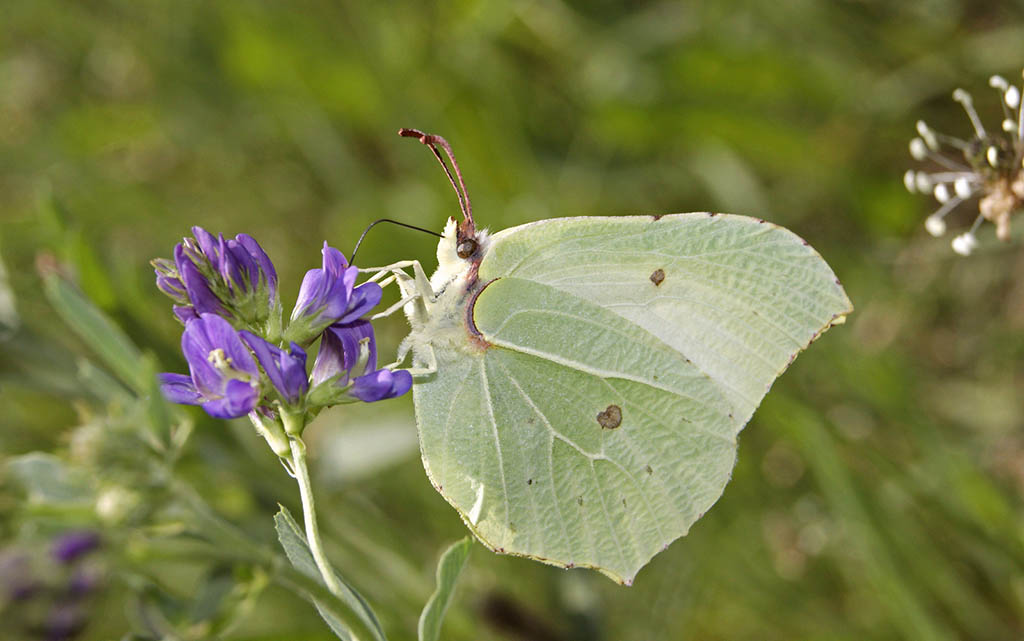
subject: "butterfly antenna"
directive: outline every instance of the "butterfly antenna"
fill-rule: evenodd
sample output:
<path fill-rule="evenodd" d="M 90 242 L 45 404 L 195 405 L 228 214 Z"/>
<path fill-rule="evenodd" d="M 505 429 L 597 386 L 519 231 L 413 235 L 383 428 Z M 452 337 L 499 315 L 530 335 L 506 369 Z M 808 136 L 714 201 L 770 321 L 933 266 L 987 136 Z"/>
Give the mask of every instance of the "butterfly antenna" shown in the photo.
<path fill-rule="evenodd" d="M 434 231 L 391 219 L 378 219 L 368 225 L 364 230 L 357 241 L 350 255 L 350 264 L 354 264 L 356 254 L 359 248 L 367 234 L 373 227 L 380 223 L 391 223 L 403 227 L 423 232 L 439 237 L 443 237 L 443 235 Z"/>
<path fill-rule="evenodd" d="M 450 182 L 458 197 L 461 211 L 469 228 L 474 230 L 475 224 L 473 219 L 471 202 L 457 161 L 450 145 L 444 138 L 438 135 L 428 134 L 415 129 L 403 128 L 398 130 L 399 136 L 416 138 L 423 144 L 429 147 L 442 166 Z M 455 172 L 454 178 L 452 174 L 436 146 L 443 148 Z M 458 180 L 458 184 L 456 184 L 455 176 Z"/>

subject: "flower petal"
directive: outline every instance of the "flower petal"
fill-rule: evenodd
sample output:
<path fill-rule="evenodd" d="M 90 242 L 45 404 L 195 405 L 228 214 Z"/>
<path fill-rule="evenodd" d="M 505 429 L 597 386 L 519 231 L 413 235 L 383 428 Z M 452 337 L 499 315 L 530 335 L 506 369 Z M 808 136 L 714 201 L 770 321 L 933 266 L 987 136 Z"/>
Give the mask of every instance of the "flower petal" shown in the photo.
<path fill-rule="evenodd" d="M 254 387 L 250 383 L 236 379 L 232 379 L 227 382 L 223 398 L 218 399 L 207 402 L 202 405 L 208 414 L 216 418 L 237 418 L 245 415 L 255 408 L 260 395 L 258 387 Z"/>
<path fill-rule="evenodd" d="M 190 301 L 199 314 L 210 313 L 227 315 L 227 312 L 221 304 L 219 299 L 214 295 L 206 279 L 187 255 L 182 245 L 178 244 L 175 248 L 175 261 L 181 279 L 184 285 Z"/>
<path fill-rule="evenodd" d="M 324 271 L 335 278 L 339 278 L 349 268 L 349 264 L 341 251 L 335 248 L 329 246 L 325 240 L 322 251 Z"/>
<path fill-rule="evenodd" d="M 348 308 L 344 315 L 336 322 L 340 323 L 349 323 L 356 320 L 378 304 L 382 297 L 382 288 L 376 283 L 365 283 L 354 289 L 348 303 Z"/>
<path fill-rule="evenodd" d="M 296 344 L 292 342 L 290 354 L 258 336 L 243 330 L 240 334 L 245 343 L 252 349 L 271 382 L 281 395 L 290 403 L 296 403 L 302 394 L 308 390 L 308 380 L 305 369 L 306 353 Z"/>
<path fill-rule="evenodd" d="M 174 314 L 183 324 L 187 324 L 191 320 L 199 318 L 199 316 L 194 307 L 190 305 L 185 305 L 183 306 L 173 306 L 172 310 Z"/>
<path fill-rule="evenodd" d="M 197 405 L 201 402 L 203 398 L 193 382 L 191 377 L 180 374 L 172 373 L 162 373 L 158 376 L 160 383 L 161 391 L 165 398 L 171 402 L 181 404 Z"/>
<path fill-rule="evenodd" d="M 365 402 L 374 402 L 401 395 L 408 391 L 412 383 L 412 378 L 408 371 L 404 370 L 391 371 L 386 369 L 376 371 L 363 376 L 357 377 L 348 393 L 352 396 Z"/>
<path fill-rule="evenodd" d="M 275 298 L 277 285 L 277 276 L 275 268 L 268 256 L 256 240 L 246 234 L 237 234 L 236 239 L 247 251 L 257 264 L 266 279 L 269 290 L 269 294 L 271 299 Z"/>
<path fill-rule="evenodd" d="M 218 248 L 220 244 L 219 240 L 200 226 L 193 226 L 192 229 L 193 236 L 202 252 L 211 263 L 215 265 L 219 262 Z"/>

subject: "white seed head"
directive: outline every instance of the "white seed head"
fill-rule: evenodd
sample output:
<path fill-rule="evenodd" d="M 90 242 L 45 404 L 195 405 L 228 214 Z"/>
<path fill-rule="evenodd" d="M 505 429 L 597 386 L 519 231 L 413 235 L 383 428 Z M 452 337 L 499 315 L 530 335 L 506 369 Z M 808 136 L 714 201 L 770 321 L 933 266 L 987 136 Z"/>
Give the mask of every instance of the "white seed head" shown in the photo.
<path fill-rule="evenodd" d="M 905 188 L 911 193 L 916 193 L 916 178 L 914 170 L 907 170 L 903 176 L 903 180 Z"/>
<path fill-rule="evenodd" d="M 966 177 L 959 177 L 954 183 L 954 190 L 957 196 L 962 199 L 969 198 L 972 192 L 971 184 Z"/>
<path fill-rule="evenodd" d="M 994 75 L 990 77 L 989 82 L 990 86 L 1001 91 L 1005 91 L 1008 88 L 1009 84 L 1006 79 L 999 75 Z"/>
<path fill-rule="evenodd" d="M 947 227 L 943 218 L 935 215 L 931 215 L 925 221 L 925 228 L 929 234 L 935 237 L 941 237 L 946 231 Z"/>
<path fill-rule="evenodd" d="M 986 158 L 989 164 L 994 168 L 998 166 L 999 154 L 998 149 L 994 146 L 990 146 L 986 151 Z"/>
<path fill-rule="evenodd" d="M 950 193 L 946 184 L 942 183 L 938 183 L 935 187 L 933 191 L 934 196 L 938 202 L 945 204 L 950 198 Z"/>
<path fill-rule="evenodd" d="M 1015 86 L 1011 86 L 1004 92 L 1004 100 L 1007 106 L 1011 109 L 1017 109 L 1020 105 L 1021 94 L 1019 89 Z"/>
<path fill-rule="evenodd" d="M 917 190 L 922 193 L 926 193 L 932 190 L 932 182 L 930 176 L 924 172 L 917 172 L 915 176 Z"/>
<path fill-rule="evenodd" d="M 928 155 L 927 147 L 924 141 L 920 138 L 915 138 L 910 141 L 909 150 L 912 157 L 916 160 L 920 161 L 926 159 Z"/>
<path fill-rule="evenodd" d="M 969 232 L 966 232 L 955 237 L 950 245 L 957 254 L 964 256 L 969 256 L 977 246 L 977 240 L 973 233 Z"/>

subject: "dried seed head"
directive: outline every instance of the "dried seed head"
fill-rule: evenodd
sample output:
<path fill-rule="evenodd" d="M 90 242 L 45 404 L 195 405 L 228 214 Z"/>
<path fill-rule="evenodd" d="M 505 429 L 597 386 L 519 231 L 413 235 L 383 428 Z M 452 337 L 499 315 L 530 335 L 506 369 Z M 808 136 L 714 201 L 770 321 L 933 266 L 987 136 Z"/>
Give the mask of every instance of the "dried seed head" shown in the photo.
<path fill-rule="evenodd" d="M 931 193 L 941 206 L 924 221 L 927 231 L 934 236 L 942 236 L 947 230 L 946 215 L 966 200 L 978 198 L 978 214 L 970 230 L 955 237 L 952 244 L 955 253 L 967 256 L 978 246 L 976 231 L 985 220 L 994 223 L 998 239 L 1005 241 L 1010 238 L 1010 219 L 1017 210 L 1024 208 L 1024 109 L 1022 105 L 1022 88 L 1011 84 L 1003 76 L 991 76 L 988 84 L 1000 93 L 1000 105 L 1004 113 L 999 128 L 990 132 L 985 129 L 975 109 L 971 95 L 963 89 L 953 91 L 953 99 L 961 104 L 972 125 L 973 136 L 965 140 L 939 133 L 920 120 L 915 125 L 917 136 L 910 141 L 909 152 L 916 161 L 928 161 L 937 166 L 937 170 L 923 171 L 909 170 L 903 175 L 904 186 L 912 193 Z"/>

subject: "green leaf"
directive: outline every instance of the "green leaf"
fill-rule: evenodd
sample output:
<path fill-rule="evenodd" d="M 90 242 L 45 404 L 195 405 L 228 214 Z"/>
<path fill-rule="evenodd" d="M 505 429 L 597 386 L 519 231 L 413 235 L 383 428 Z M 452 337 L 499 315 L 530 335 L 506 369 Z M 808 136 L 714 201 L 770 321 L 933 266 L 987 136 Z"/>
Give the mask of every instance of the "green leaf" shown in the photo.
<path fill-rule="evenodd" d="M 51 304 L 70 329 L 80 337 L 101 359 L 122 382 L 138 393 L 143 394 L 148 388 L 141 353 L 125 334 L 115 324 L 72 285 L 54 271 L 43 276 L 44 290 Z"/>
<path fill-rule="evenodd" d="M 419 619 L 418 630 L 418 641 L 437 641 L 440 637 L 441 626 L 446 612 L 453 596 L 456 583 L 468 557 L 472 544 L 472 538 L 466 537 L 451 545 L 442 555 L 437 567 L 436 576 L 437 587 L 425 606 Z"/>
<path fill-rule="evenodd" d="M 67 468 L 63 461 L 50 453 L 33 452 L 9 459 L 6 464 L 9 472 L 26 490 L 30 502 L 45 504 L 73 504 L 89 502 L 92 498 L 91 485 L 85 477 Z"/>
<path fill-rule="evenodd" d="M 356 617 L 358 621 L 341 621 L 333 614 L 321 606 L 317 600 L 312 600 L 325 621 L 339 638 L 347 641 L 358 639 L 352 629 L 353 625 L 366 629 L 374 641 L 386 641 L 386 637 L 377 617 L 368 603 L 357 590 L 341 577 L 335 574 L 344 591 L 338 598 Z M 279 506 L 280 510 L 274 518 L 279 540 L 289 560 L 296 569 L 319 582 L 323 582 L 302 530 L 285 506 Z"/>

